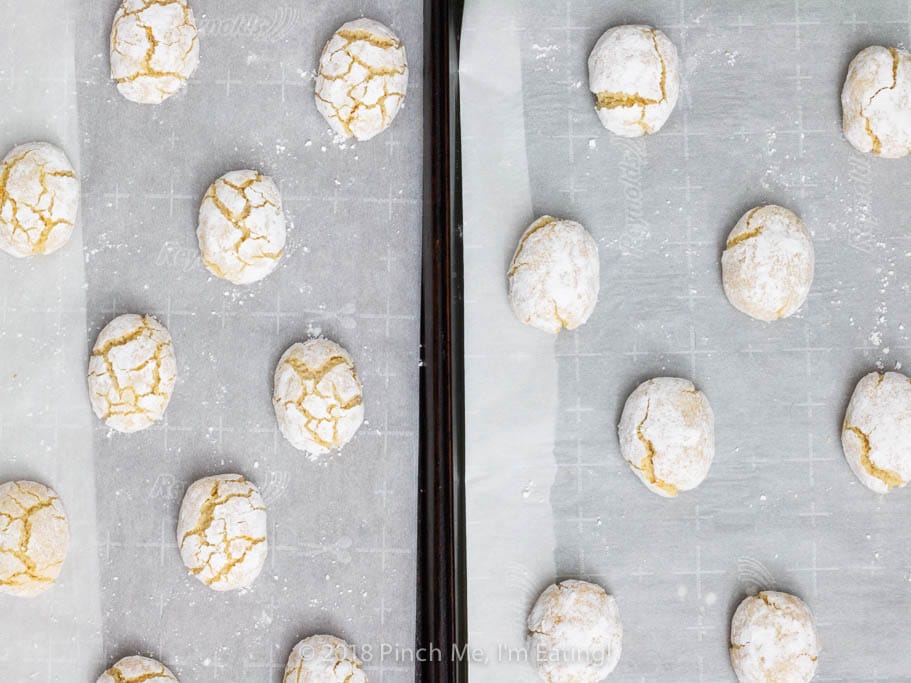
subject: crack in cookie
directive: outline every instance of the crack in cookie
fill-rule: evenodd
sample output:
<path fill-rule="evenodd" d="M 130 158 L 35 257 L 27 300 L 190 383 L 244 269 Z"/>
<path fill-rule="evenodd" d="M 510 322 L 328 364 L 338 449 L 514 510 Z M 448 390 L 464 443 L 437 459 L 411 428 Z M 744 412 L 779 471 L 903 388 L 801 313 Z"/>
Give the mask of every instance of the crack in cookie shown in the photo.
<path fill-rule="evenodd" d="M 861 50 L 851 61 L 841 94 L 843 116 L 842 127 L 846 138 L 857 150 L 885 158 L 899 158 L 907 155 L 911 149 L 911 126 L 906 115 L 908 97 L 911 90 L 911 78 L 909 68 L 911 56 L 907 51 L 894 47 L 889 48 L 875 45 Z"/>
<path fill-rule="evenodd" d="M 646 453 L 637 468 L 644 474 L 649 483 L 667 492 L 669 496 L 676 496 L 678 493 L 677 487 L 657 477 L 655 470 L 655 465 L 654 460 L 657 454 L 653 444 L 643 433 L 643 427 L 649 416 L 650 405 L 650 401 L 647 401 L 645 414 L 642 420 L 638 425 L 636 431 L 637 437 L 645 449 Z"/>
<path fill-rule="evenodd" d="M 757 212 L 763 208 L 762 206 L 753 208 L 747 215 L 746 218 L 745 230 L 727 241 L 726 246 L 729 249 L 741 243 L 754 238 L 762 234 L 765 227 L 761 225 L 754 228 L 751 225 L 752 218 Z"/>
<path fill-rule="evenodd" d="M 650 34 L 654 49 L 660 65 L 659 90 L 662 96 L 658 99 L 644 97 L 637 92 L 633 93 L 604 91 L 596 93 L 596 109 L 615 109 L 620 108 L 641 107 L 640 118 L 635 122 L 647 133 L 653 132 L 653 128 L 645 123 L 645 117 L 647 113 L 647 107 L 663 103 L 667 101 L 666 83 L 667 79 L 667 66 L 659 48 L 657 34 L 653 28 L 645 31 Z"/>
<path fill-rule="evenodd" d="M 898 487 L 904 486 L 906 482 L 896 472 L 878 467 L 871 459 L 871 452 L 872 450 L 869 435 L 856 426 L 846 426 L 843 429 L 854 434 L 860 439 L 861 443 L 860 463 L 867 473 L 883 482 L 888 490 Z"/>
<path fill-rule="evenodd" d="M 866 112 L 866 108 L 870 106 L 878 95 L 884 91 L 893 90 L 897 87 L 898 79 L 899 55 L 897 48 L 889 48 L 892 59 L 892 83 L 878 89 L 871 95 L 866 104 L 861 106 L 860 115 L 863 119 L 865 123 L 865 130 L 871 140 L 873 154 L 879 156 L 882 150 L 882 142 L 879 136 L 873 131 L 870 119 Z"/>
<path fill-rule="evenodd" d="M 635 137 L 656 132 L 663 126 L 676 104 L 679 90 L 679 61 L 675 47 L 662 32 L 650 26 L 638 25 L 625 25 L 612 28 L 603 34 L 594 47 L 588 60 L 589 76 L 589 87 L 595 98 L 595 108 L 602 123 L 608 130 L 626 137 Z M 638 108 L 638 118 L 630 118 Z"/>

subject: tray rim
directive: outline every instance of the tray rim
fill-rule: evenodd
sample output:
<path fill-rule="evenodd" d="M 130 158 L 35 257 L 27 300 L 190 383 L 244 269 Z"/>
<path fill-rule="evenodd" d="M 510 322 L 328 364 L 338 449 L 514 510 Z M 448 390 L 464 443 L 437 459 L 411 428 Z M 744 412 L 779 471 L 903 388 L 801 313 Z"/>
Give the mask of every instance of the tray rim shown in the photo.
<path fill-rule="evenodd" d="M 467 681 L 467 588 L 464 471 L 465 459 L 462 233 L 460 134 L 458 99 L 458 49 L 464 0 L 424 0 L 424 81 L 423 216 L 419 460 L 416 634 L 415 641 L 415 681 Z"/>

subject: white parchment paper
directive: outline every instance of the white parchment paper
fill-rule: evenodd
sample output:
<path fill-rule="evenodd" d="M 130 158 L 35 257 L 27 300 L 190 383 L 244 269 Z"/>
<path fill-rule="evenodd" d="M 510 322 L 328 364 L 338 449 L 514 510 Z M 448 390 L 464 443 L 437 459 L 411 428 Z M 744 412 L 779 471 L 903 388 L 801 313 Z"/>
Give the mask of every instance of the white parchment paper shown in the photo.
<path fill-rule="evenodd" d="M 535 681 L 535 672 L 509 652 L 523 643 L 525 617 L 538 592 L 557 578 L 583 578 L 601 583 L 617 597 L 624 623 L 623 655 L 611 681 L 734 681 L 727 654 L 730 615 L 745 594 L 768 587 L 803 596 L 816 615 L 823 648 L 817 680 L 911 680 L 911 539 L 908 490 L 877 497 L 855 480 L 842 455 L 839 439 L 844 408 L 858 378 L 874 369 L 908 368 L 911 261 L 907 216 L 911 160 L 891 161 L 860 155 L 841 136 L 839 94 L 849 60 L 867 44 L 909 46 L 909 2 L 712 2 L 692 0 L 639 2 L 470 0 L 466 3 L 461 68 L 465 220 L 470 640 L 489 656 L 471 667 L 472 681 Z M 716 413 L 717 457 L 704 485 L 673 500 L 659 499 L 643 487 L 620 457 L 615 430 L 624 401 L 639 381 L 662 374 L 690 378 L 706 393 Z M 515 322 L 506 299 L 505 271 L 517 240 L 532 219 L 547 212 L 586 224 L 600 244 L 603 293 L 589 324 L 555 339 Z M 721 289 L 719 260 L 726 235 L 743 212 L 760 203 L 781 203 L 801 215 L 813 233 L 818 269 L 809 302 L 795 317 L 769 325 L 753 321 L 729 306 Z M 587 86 L 586 57 L 602 31 L 621 23 L 647 23 L 663 29 L 678 47 L 683 67 L 682 100 L 660 134 L 624 141 L 600 127 Z"/>
<path fill-rule="evenodd" d="M 183 681 L 280 681 L 287 655 L 298 640 L 313 633 L 332 632 L 357 645 L 371 681 L 413 681 L 413 665 L 405 652 L 414 642 L 421 161 L 422 4 L 411 0 L 291 3 L 196 0 L 192 3 L 200 29 L 201 64 L 185 91 L 156 108 L 124 101 L 109 78 L 108 37 L 117 1 L 84 0 L 61 13 L 61 2 L 0 2 L 0 118 L 4 148 L 28 139 L 49 137 L 65 146 L 83 179 L 82 215 L 72 243 L 53 257 L 22 262 L 1 258 L 3 325 L 0 335 L 0 479 L 29 476 L 50 484 L 63 496 L 75 536 L 60 583 L 36 602 L 0 598 L 5 616 L 0 621 L 0 681 L 92 681 L 115 659 L 135 652 L 162 659 Z M 406 45 L 411 70 L 407 102 L 390 130 L 364 145 L 335 141 L 313 103 L 312 78 L 322 46 L 339 24 L 365 15 L 392 26 Z M 196 478 L 220 472 L 240 472 L 260 486 L 268 508 L 270 551 L 265 570 L 250 590 L 215 594 L 186 573 L 174 540 L 177 512 L 186 486 Z M 277 431 L 271 403 L 272 370 L 291 343 L 322 334 L 343 344 L 354 356 L 365 393 L 366 423 L 342 454 L 316 463 L 291 447 Z M 112 433 L 92 416 L 85 394 L 86 359 L 96 335 L 112 317 L 126 312 L 153 313 L 171 330 L 178 362 L 178 382 L 164 421 L 133 436 Z M 260 284 L 240 289 L 210 276 L 197 257 L 196 214 L 205 189 L 219 174 L 241 168 L 257 168 L 280 184 L 289 225 L 288 248 L 277 270 Z"/>
<path fill-rule="evenodd" d="M 93 459 L 93 423 L 85 385 L 86 276 L 81 251 L 85 232 L 76 229 L 68 246 L 45 258 L 21 260 L 0 253 L 0 480 L 29 479 L 51 486 L 62 499 L 70 522 L 71 541 L 68 560 L 55 588 L 30 600 L 0 594 L 0 680 L 13 682 L 95 680 L 102 654 L 100 585 L 96 549 L 99 532 Z M 0 13 L 0 156 L 25 141 L 46 140 L 62 147 L 76 168 L 81 168 L 79 121 L 74 63 L 77 1 L 35 0 L 27 17 L 19 0 L 1 0 Z"/>

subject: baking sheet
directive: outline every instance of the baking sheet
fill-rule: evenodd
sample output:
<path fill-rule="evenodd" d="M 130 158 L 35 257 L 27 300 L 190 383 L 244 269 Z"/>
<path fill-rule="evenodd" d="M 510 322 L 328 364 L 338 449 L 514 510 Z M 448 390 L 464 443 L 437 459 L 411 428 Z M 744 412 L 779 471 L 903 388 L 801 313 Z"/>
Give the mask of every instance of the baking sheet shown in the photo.
<path fill-rule="evenodd" d="M 58 681 L 93 680 L 112 660 L 137 652 L 162 659 L 183 681 L 279 681 L 291 646 L 312 633 L 332 632 L 359 646 L 370 680 L 412 681 L 413 667 L 407 656 L 379 649 L 414 646 L 421 154 L 422 4 L 413 0 L 289 3 L 198 0 L 192 3 L 200 29 L 201 63 L 185 91 L 156 108 L 124 101 L 108 77 L 108 37 L 117 1 L 73 2 L 73 14 L 60 15 L 57 3 L 0 2 L 0 20 L 15 17 L 20 28 L 41 19 L 65 32 L 69 41 L 43 40 L 69 68 L 72 118 L 59 124 L 83 183 L 82 215 L 75 239 L 56 257 L 24 263 L 3 259 L 5 319 L 0 345 L 4 389 L 1 479 L 33 473 L 60 491 L 75 529 L 86 529 L 74 542 L 59 585 L 35 602 L 3 600 L 4 611 L 17 617 L 0 625 L 17 636 L 0 647 L 0 680 Z M 390 131 L 363 145 L 336 142 L 312 101 L 312 73 L 324 42 L 341 23 L 366 15 L 392 26 L 405 43 L 411 69 L 407 102 Z M 198 477 L 221 472 L 241 472 L 260 486 L 269 511 L 270 554 L 262 575 L 249 590 L 228 595 L 208 591 L 184 570 L 173 538 L 178 507 L 186 486 Z M 271 377 L 279 356 L 292 343 L 322 333 L 350 350 L 365 388 L 366 422 L 342 456 L 313 463 L 280 437 L 271 405 Z M 179 367 L 176 391 L 162 423 L 131 436 L 111 433 L 92 416 L 85 397 L 84 376 L 88 353 L 97 333 L 113 316 L 127 312 L 152 313 L 172 334 Z M 240 289 L 211 277 L 199 261 L 195 233 L 198 205 L 209 183 L 228 170 L 253 167 L 279 182 L 289 225 L 288 248 L 277 270 L 261 283 Z M 85 444 L 66 433 L 40 460 L 28 445 L 39 437 L 20 402 L 47 402 L 46 423 L 73 416 Z M 58 108 L 22 110 L 3 108 L 5 147 L 42 132 L 41 123 L 61 117 Z M 37 383 L 39 353 L 57 341 L 71 354 L 41 378 L 71 388 L 56 405 Z M 26 56 L 11 46 L 3 63 L 11 94 L 35 90 Z M 24 293 L 15 285 L 23 272 L 33 285 Z M 82 622 L 61 613 L 78 606 Z M 37 604 L 44 612 L 19 623 Z M 98 563 L 77 573 L 83 560 Z"/>
<path fill-rule="evenodd" d="M 559 577 L 598 581 L 617 597 L 624 622 L 623 655 L 611 681 L 734 681 L 726 650 L 731 613 L 746 593 L 774 587 L 802 595 L 816 615 L 823 648 L 817 681 L 911 680 L 911 497 L 906 490 L 880 497 L 863 488 L 847 467 L 839 443 L 842 414 L 857 379 L 873 369 L 908 369 L 911 264 L 906 201 L 911 184 L 910 160 L 891 161 L 858 154 L 841 136 L 839 94 L 849 60 L 870 43 L 909 47 L 909 2 L 713 2 L 690 0 L 632 3 L 571 0 L 467 0 L 462 38 L 461 69 L 465 227 L 468 574 L 470 641 L 488 656 L 470 667 L 472 681 L 536 681 L 529 664 L 507 660 L 508 648 L 522 647 L 525 616 L 541 589 Z M 615 430 L 624 401 L 640 380 L 661 375 L 688 377 L 705 391 L 715 410 L 717 455 L 709 477 L 698 489 L 669 502 L 648 493 L 620 457 Z M 588 325 L 552 338 L 516 322 L 508 306 L 504 276 L 517 239 L 533 218 L 545 212 L 582 221 L 599 243 L 602 266 L 601 299 Z M 725 237 L 741 214 L 756 204 L 781 203 L 801 215 L 813 234 L 817 274 L 808 303 L 795 317 L 772 324 L 754 322 L 729 306 L 721 289 L 719 260 Z M 600 127 L 587 86 L 586 56 L 604 29 L 621 23 L 649 23 L 664 30 L 679 49 L 683 71 L 681 102 L 660 134 L 624 141 Z"/>

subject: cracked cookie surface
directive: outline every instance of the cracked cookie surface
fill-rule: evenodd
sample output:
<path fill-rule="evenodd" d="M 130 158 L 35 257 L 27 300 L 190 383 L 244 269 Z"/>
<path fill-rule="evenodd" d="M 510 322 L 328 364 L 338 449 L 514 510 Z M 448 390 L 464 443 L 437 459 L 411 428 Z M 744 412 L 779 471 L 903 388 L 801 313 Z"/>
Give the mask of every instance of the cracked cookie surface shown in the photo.
<path fill-rule="evenodd" d="M 680 85 L 680 69 L 678 53 L 674 45 L 662 31 L 646 25 L 624 25 L 611 28 L 603 34 L 594 47 L 588 59 L 589 87 L 595 98 L 595 108 L 601 123 L 611 132 L 624 137 L 636 137 L 657 132 L 667 121 L 678 101 Z"/>
<path fill-rule="evenodd" d="M 192 9 L 186 0 L 124 0 L 114 16 L 110 39 L 110 57 L 111 75 L 119 91 L 126 99 L 143 104 L 159 104 L 179 91 L 196 69 L 199 61 L 199 50 L 197 28 Z"/>
<path fill-rule="evenodd" d="M 224 474 L 204 478 L 195 482 L 188 488 L 180 508 L 177 530 L 177 540 L 183 562 L 193 576 L 213 590 L 222 591 L 234 590 L 250 586 L 261 572 L 268 552 L 266 511 L 264 502 L 256 486 L 238 474 Z"/>
<path fill-rule="evenodd" d="M 177 367 L 170 334 L 164 326 L 152 317 L 127 314 L 115 318 L 100 332 L 93 348 L 89 363 L 88 382 L 90 400 L 95 414 L 110 427 L 118 431 L 128 433 L 144 429 L 161 419 L 168 404 L 175 384 Z"/>
<path fill-rule="evenodd" d="M 273 271 L 282 255 L 286 240 L 286 227 L 279 190 L 272 179 L 252 170 L 241 170 L 227 173 L 218 179 L 209 187 L 200 206 L 197 234 L 203 264 L 212 274 L 235 284 L 247 284 L 261 280 Z"/>
<path fill-rule="evenodd" d="M 405 98 L 408 80 L 408 69 L 405 49 L 395 34 L 386 26 L 370 19 L 359 19 L 342 25 L 328 41 L 321 54 L 315 87 L 316 106 L 336 134 L 347 138 L 354 137 L 361 141 L 370 139 L 389 127 L 399 111 Z"/>
<path fill-rule="evenodd" d="M 568 580 L 548 586 L 540 595 L 527 618 L 529 656 L 541 678 L 549 683 L 592 683 L 603 680 L 614 670 L 621 656 L 623 630 L 617 601 L 600 586 L 580 580 Z"/>
<path fill-rule="evenodd" d="M 25 597 L 31 597 L 39 594 L 51 587 L 59 575 L 68 550 L 69 530 L 67 518 L 60 499 L 54 491 L 39 483 L 28 481 L 13 481 L 0 484 L 0 592 Z"/>
<path fill-rule="evenodd" d="M 820 648 L 813 616 L 806 604 L 798 598 L 785 592 L 763 591 L 742 601 L 733 615 L 730 636 L 730 656 L 733 668 L 740 683 L 767 683 L 771 681 L 783 683 L 807 683 L 815 675 Z"/>
<path fill-rule="evenodd" d="M 911 53 L 901 49 L 872 46 L 860 51 L 851 62 L 841 95 L 843 114 L 843 129 L 846 139 L 859 151 L 887 158 L 899 158 L 907 155 L 911 149 Z"/>
<path fill-rule="evenodd" d="M 153 659 L 141 656 L 128 656 L 118 661 L 106 671 L 97 679 L 96 683 L 179 683 L 177 678 L 169 669 L 159 662 Z"/>
<path fill-rule="evenodd" d="M 52 253 L 68 242 L 75 228 L 80 194 L 80 184 L 72 165 L 64 152 L 54 145 L 44 142 L 33 142 L 18 146 L 9 152 L 0 164 L 0 249 L 16 257 L 23 257 Z"/>
<path fill-rule="evenodd" d="M 334 342 L 324 339 L 313 339 L 292 345 L 282 356 L 275 370 L 273 400 L 277 421 L 283 435 L 294 447 L 314 455 L 321 455 L 342 447 L 350 441 L 362 423 L 364 414 L 362 385 L 358 379 L 352 357 L 344 348 Z"/>
<path fill-rule="evenodd" d="M 773 204 L 754 208 L 744 214 L 730 233 L 721 259 L 723 287 L 728 300 L 737 309 L 755 319 L 767 322 L 789 317 L 805 303 L 813 282 L 815 265 L 814 249 L 809 232 L 798 216 L 788 209 Z"/>
<path fill-rule="evenodd" d="M 595 308 L 600 287 L 600 263 L 597 243 L 581 224 L 544 215 L 529 226 L 521 238 L 511 262 L 507 276 L 510 303 L 516 316 L 521 322 L 541 330 L 556 334 L 562 329 L 575 329 L 586 322 Z"/>
<path fill-rule="evenodd" d="M 710 469 L 715 453 L 713 411 L 705 395 L 686 379 L 660 377 L 643 382 L 629 396 L 624 406 L 618 428 L 618 433 L 621 453 L 636 475 L 649 490 L 665 497 L 674 497 L 681 491 L 691 490 L 704 481 Z"/>
<path fill-rule="evenodd" d="M 899 372 L 872 373 L 865 376 L 858 382 L 849 402 L 844 419 L 841 440 L 846 459 L 853 472 L 864 485 L 878 493 L 887 493 L 894 489 L 906 486 L 911 477 L 911 453 L 908 446 L 911 442 L 911 379 Z"/>
<path fill-rule="evenodd" d="M 353 647 L 342 639 L 329 635 L 314 635 L 301 641 L 293 648 L 286 665 L 282 683 L 367 683 L 367 677 Z"/>

